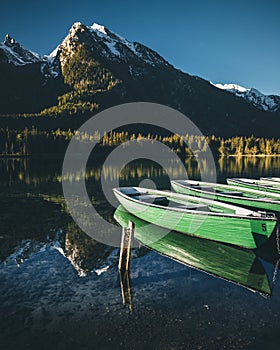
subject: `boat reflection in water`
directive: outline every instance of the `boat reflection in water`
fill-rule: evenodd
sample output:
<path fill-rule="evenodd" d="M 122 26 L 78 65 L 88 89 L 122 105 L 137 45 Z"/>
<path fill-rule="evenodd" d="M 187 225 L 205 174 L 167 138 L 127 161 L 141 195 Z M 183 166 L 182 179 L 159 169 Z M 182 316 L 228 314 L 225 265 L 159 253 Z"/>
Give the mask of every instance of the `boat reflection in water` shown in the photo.
<path fill-rule="evenodd" d="M 156 225 L 152 225 L 130 214 L 120 205 L 115 212 L 114 217 L 117 222 L 123 227 L 127 227 L 130 220 L 135 224 L 134 234 L 134 238 L 142 244 L 155 251 L 190 267 L 240 285 L 252 291 L 257 292 L 265 296 L 270 296 L 272 293 L 272 287 L 264 267 L 261 261 L 253 251 L 239 248 L 216 242 L 189 236 L 173 231 L 169 231 Z"/>

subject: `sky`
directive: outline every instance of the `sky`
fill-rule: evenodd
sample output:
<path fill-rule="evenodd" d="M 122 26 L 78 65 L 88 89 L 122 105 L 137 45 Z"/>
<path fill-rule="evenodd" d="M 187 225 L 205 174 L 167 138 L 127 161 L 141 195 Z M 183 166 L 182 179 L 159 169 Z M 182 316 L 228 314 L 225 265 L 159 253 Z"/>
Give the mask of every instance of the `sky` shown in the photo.
<path fill-rule="evenodd" d="M 147 0 L 137 1 L 67 0 L 30 1 L 16 0 L 11 0 L 0 3 L 0 41 L 4 40 L 4 36 L 8 33 L 25 47 L 40 54 L 49 54 L 63 39 L 67 34 L 72 24 L 78 21 L 86 25 L 91 25 L 95 22 L 101 24 L 131 41 L 137 41 L 155 50 L 177 68 L 192 75 L 196 75 L 216 83 L 235 83 L 245 87 L 253 87 L 266 94 L 280 94 L 280 0 L 274 0 L 167 0 L 155 1 Z"/>

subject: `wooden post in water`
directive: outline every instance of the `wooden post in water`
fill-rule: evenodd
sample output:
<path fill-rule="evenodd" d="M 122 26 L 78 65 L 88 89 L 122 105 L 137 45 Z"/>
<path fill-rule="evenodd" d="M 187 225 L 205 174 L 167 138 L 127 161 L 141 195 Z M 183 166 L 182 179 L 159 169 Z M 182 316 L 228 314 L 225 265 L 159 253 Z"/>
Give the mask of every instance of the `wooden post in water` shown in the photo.
<path fill-rule="evenodd" d="M 133 299 L 131 291 L 130 277 L 129 268 L 130 270 L 131 253 L 131 249 L 132 241 L 134 234 L 134 226 L 133 222 L 129 221 L 128 227 L 123 227 L 122 234 L 120 250 L 119 263 L 118 267 L 119 271 L 120 282 L 121 290 L 123 305 L 128 305 L 131 312 L 133 309 Z"/>
<path fill-rule="evenodd" d="M 119 263 L 118 267 L 119 271 L 128 271 L 130 266 L 131 254 L 131 246 L 132 240 L 134 233 L 134 225 L 132 221 L 129 221 L 128 227 L 124 227 L 122 231 L 121 245 L 120 250 Z"/>

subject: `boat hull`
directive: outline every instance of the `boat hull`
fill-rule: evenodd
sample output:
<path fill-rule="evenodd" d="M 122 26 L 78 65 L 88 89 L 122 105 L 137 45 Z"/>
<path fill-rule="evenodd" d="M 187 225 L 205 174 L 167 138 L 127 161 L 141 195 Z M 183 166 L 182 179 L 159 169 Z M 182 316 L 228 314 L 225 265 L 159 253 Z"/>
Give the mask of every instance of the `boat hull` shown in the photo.
<path fill-rule="evenodd" d="M 261 177 L 259 181 L 260 185 L 261 184 L 267 185 L 280 188 L 280 178 L 273 177 L 271 178 L 267 178 Z"/>
<path fill-rule="evenodd" d="M 268 211 L 280 212 L 280 200 L 279 202 L 271 200 L 264 200 L 251 197 L 232 196 L 228 195 L 220 194 L 216 192 L 212 192 L 200 191 L 196 189 L 191 187 L 185 186 L 175 181 L 171 182 L 173 188 L 175 192 L 209 199 L 221 201 L 227 203 L 253 208 L 257 208 L 262 209 Z M 246 196 L 246 190 L 244 194 Z"/>
<path fill-rule="evenodd" d="M 241 217 L 232 215 L 212 215 L 207 213 L 183 211 L 172 210 L 171 208 L 152 205 L 147 205 L 122 194 L 118 191 L 114 190 L 115 195 L 119 202 L 127 211 L 143 220 L 165 228 L 201 238 L 207 239 L 239 246 L 251 249 L 257 248 L 264 244 L 274 231 L 277 221 L 265 218 L 245 217 Z"/>
<path fill-rule="evenodd" d="M 240 181 L 236 179 L 232 179 L 228 178 L 227 181 L 227 182 L 229 185 L 233 185 L 237 187 L 242 187 L 250 189 L 255 189 L 261 191 L 274 193 L 279 194 L 279 198 L 280 196 L 280 187 L 274 187 L 270 185 L 270 186 L 263 184 L 259 183 L 253 183 L 248 182 Z"/>
<path fill-rule="evenodd" d="M 271 289 L 268 277 L 260 261 L 253 251 L 239 248 L 215 242 L 187 236 L 173 231 L 169 232 L 163 228 L 150 224 L 130 214 L 120 205 L 115 212 L 114 217 L 119 224 L 123 227 L 128 227 L 129 221 L 133 221 L 135 226 L 134 231 L 134 238 L 147 247 L 180 263 L 210 274 L 245 287 L 251 290 L 259 292 L 267 296 L 271 295 Z"/>

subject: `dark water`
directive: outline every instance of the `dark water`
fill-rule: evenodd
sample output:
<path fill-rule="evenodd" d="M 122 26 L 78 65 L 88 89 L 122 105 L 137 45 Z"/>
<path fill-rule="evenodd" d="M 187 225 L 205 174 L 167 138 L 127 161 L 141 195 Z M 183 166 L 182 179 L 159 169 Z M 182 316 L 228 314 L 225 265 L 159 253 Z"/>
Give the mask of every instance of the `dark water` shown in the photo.
<path fill-rule="evenodd" d="M 0 310 L 0 345 L 2 349 L 265 349 L 279 349 L 280 337 L 280 295 L 278 277 L 272 289 L 272 295 L 269 299 L 248 289 L 181 264 L 143 247 L 134 249 L 130 275 L 131 291 L 128 304 L 123 306 L 120 280 L 117 267 L 119 250 L 95 241 L 80 230 L 68 214 L 62 195 L 61 161 L 52 159 L 1 159 L 0 164 Z M 279 176 L 280 158 L 231 158 L 217 161 L 216 168 L 219 181 L 224 182 L 226 177 L 243 176 L 249 177 L 270 176 Z M 102 170 L 105 178 L 115 182 L 118 170 L 113 166 L 103 169 L 101 164 L 94 162 L 89 164 L 86 174 L 88 192 L 100 214 L 108 221 L 113 222 L 114 209 L 107 201 L 102 192 L 100 180 Z M 169 188 L 169 179 L 164 170 L 154 163 L 138 160 L 122 170 L 120 177 L 120 185 L 137 185 L 146 178 L 155 182 L 158 188 Z M 277 258 L 272 247 L 260 259 L 272 284 Z M 188 159 L 185 164 L 189 177 L 200 179 L 200 172 L 194 159 Z M 182 169 L 171 163 L 168 172 L 175 179 L 183 174 Z M 77 180 L 83 174 L 69 174 Z"/>

